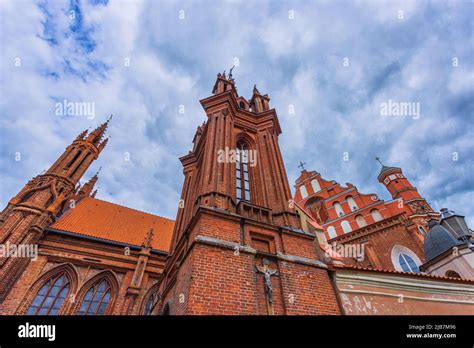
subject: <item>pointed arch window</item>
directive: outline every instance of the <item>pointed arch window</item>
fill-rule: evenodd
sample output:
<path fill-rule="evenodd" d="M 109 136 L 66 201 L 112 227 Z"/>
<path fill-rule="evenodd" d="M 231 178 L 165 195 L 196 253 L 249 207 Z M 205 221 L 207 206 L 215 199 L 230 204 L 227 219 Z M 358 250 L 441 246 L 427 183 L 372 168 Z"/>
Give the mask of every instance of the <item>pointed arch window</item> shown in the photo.
<path fill-rule="evenodd" d="M 27 311 L 27 315 L 57 315 L 65 299 L 68 295 L 70 287 L 70 281 L 64 272 L 57 275 L 51 278 L 41 287 Z"/>
<path fill-rule="evenodd" d="M 106 279 L 101 279 L 92 286 L 87 292 L 83 300 L 79 310 L 76 314 L 83 315 L 102 315 L 106 313 L 107 307 L 110 301 L 111 297 L 112 289 L 108 280 Z"/>
<path fill-rule="evenodd" d="M 79 149 L 79 150 L 76 154 L 70 161 L 66 166 L 65 169 L 69 169 L 76 160 L 80 157 L 82 153 L 82 149 Z"/>
<path fill-rule="evenodd" d="M 250 190 L 250 186 L 249 161 L 249 149 L 246 143 L 242 142 L 237 143 L 236 156 L 236 193 L 237 201 L 243 200 L 247 201 L 251 200 Z"/>

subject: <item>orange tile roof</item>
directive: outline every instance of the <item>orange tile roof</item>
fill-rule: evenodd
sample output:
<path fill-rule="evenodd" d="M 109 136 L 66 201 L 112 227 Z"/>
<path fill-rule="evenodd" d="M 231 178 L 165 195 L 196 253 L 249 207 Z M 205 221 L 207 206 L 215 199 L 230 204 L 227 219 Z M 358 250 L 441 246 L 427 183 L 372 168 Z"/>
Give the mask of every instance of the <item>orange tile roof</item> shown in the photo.
<path fill-rule="evenodd" d="M 174 225 L 175 221 L 158 216 L 104 201 L 90 197 L 86 197 L 77 204 L 75 208 L 69 210 L 51 226 L 52 229 L 75 233 L 102 239 L 119 242 L 132 245 L 141 246 L 150 228 L 154 228 L 154 233 L 151 245 L 153 249 L 164 251 L 169 251 Z"/>

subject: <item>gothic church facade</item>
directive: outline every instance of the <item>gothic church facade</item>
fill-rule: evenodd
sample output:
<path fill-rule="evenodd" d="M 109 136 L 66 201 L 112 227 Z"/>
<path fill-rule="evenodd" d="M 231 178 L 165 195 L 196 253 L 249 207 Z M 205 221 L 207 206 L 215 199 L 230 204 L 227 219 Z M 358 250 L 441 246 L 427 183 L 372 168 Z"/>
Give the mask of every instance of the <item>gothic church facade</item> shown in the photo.
<path fill-rule="evenodd" d="M 180 158 L 183 167 L 184 181 L 176 221 L 95 199 L 97 174 L 82 186 L 78 184 L 93 161 L 97 160 L 108 141 L 104 138 L 110 119 L 91 132 L 83 131 L 46 172 L 30 180 L 0 214 L 0 243 L 4 246 L 38 246 L 36 258 L 2 255 L 0 259 L 0 314 L 60 315 L 65 314 L 92 315 L 145 315 L 154 314 L 191 315 L 332 315 L 357 314 L 474 314 L 474 281 L 463 269 L 472 269 L 472 246 L 469 232 L 450 240 L 453 217 L 440 218 L 404 176 L 400 168 L 383 167 L 378 180 L 387 187 L 394 200 L 389 203 L 361 193 L 350 183 L 345 187 L 322 178 L 319 173 L 303 171 L 296 183 L 296 194 L 292 196 L 278 140 L 281 130 L 276 111 L 270 108 L 268 95 L 261 94 L 255 86 L 250 100 L 238 95 L 233 78 L 219 73 L 211 96 L 200 101 L 208 120 L 197 128 L 191 152 Z M 329 250 L 334 241 L 340 245 L 361 244 L 365 251 L 363 260 Z M 455 262 L 459 265 L 456 273 L 438 274 L 448 268 Z M 461 258 L 448 253 L 453 245 L 463 251 Z M 425 258 L 427 248 L 433 257 Z"/>

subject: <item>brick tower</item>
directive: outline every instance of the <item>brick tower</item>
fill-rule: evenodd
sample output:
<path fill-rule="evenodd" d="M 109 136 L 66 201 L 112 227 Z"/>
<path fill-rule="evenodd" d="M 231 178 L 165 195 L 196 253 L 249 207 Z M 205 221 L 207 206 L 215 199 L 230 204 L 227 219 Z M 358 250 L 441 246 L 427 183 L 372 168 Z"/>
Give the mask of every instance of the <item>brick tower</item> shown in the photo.
<path fill-rule="evenodd" d="M 89 190 L 98 178 L 94 178 L 82 188 L 76 186 L 85 172 L 107 144 L 108 139 L 102 139 L 111 118 L 90 133 L 86 131 L 82 132 L 46 172 L 31 179 L 16 196 L 11 199 L 6 207 L 0 214 L 0 244 L 19 246 L 36 245 L 42 236 L 45 228 L 52 224 L 65 207 L 67 201 L 71 200 L 71 206 L 83 194 L 85 189 Z M 2 301 L 30 261 L 29 257 L 0 257 L 0 302 Z"/>
<path fill-rule="evenodd" d="M 185 178 L 169 256 L 160 286 L 160 311 L 165 314 L 340 314 L 326 265 L 318 259 L 314 244 L 315 236 L 304 232 L 301 228 L 299 218 L 293 207 L 289 185 L 278 142 L 278 136 L 281 131 L 276 111 L 269 108 L 269 95 L 263 95 L 254 86 L 252 98 L 248 100 L 238 95 L 232 75 L 218 74 L 211 96 L 200 101 L 207 115 L 207 121 L 197 129 L 193 142 L 193 150 L 181 159 Z"/>
<path fill-rule="evenodd" d="M 386 166 L 377 158 L 382 167 L 377 180 L 384 185 L 391 195 L 393 199 L 399 200 L 404 208 L 409 218 L 418 225 L 423 227 L 427 232 L 427 223 L 430 218 L 439 218 L 439 214 L 435 212 L 417 190 L 404 175 L 401 168 Z"/>

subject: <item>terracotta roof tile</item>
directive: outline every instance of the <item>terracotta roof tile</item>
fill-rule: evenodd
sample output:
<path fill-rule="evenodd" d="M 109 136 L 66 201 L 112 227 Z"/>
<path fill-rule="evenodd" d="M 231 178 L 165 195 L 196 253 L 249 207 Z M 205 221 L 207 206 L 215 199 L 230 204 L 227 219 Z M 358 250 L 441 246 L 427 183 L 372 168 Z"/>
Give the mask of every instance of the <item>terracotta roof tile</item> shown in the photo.
<path fill-rule="evenodd" d="M 60 230 L 127 244 L 141 246 L 150 228 L 154 228 L 154 233 L 151 245 L 153 249 L 164 251 L 169 251 L 174 225 L 174 221 L 169 219 L 111 203 L 90 197 L 87 197 L 80 201 L 75 208 L 68 211 L 51 226 L 52 229 Z"/>

